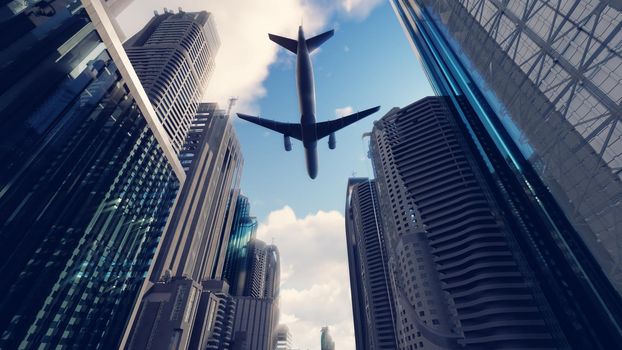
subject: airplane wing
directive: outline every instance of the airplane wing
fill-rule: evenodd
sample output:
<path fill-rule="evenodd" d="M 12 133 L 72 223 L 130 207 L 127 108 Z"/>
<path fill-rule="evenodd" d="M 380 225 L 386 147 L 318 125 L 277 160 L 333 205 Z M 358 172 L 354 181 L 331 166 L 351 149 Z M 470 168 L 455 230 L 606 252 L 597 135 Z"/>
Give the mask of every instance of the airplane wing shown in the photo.
<path fill-rule="evenodd" d="M 302 140 L 301 125 L 297 123 L 284 123 L 271 120 L 248 115 L 239 113 L 237 113 L 238 117 L 242 119 L 261 126 L 277 132 L 282 134 L 286 136 L 289 136 L 298 140 Z"/>
<path fill-rule="evenodd" d="M 376 112 L 380 109 L 380 105 L 372 108 L 359 112 L 340 118 L 333 120 L 322 122 L 316 123 L 316 132 L 318 140 L 329 135 L 334 132 L 347 126 Z"/>

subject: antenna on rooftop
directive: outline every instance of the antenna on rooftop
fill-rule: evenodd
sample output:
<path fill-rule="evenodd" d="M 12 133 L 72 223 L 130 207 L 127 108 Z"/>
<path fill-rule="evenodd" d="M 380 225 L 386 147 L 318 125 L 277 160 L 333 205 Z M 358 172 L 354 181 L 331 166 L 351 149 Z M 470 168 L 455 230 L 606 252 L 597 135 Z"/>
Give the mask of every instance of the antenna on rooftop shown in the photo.
<path fill-rule="evenodd" d="M 237 97 L 232 97 L 229 99 L 229 103 L 227 111 L 227 116 L 229 117 L 233 106 L 234 106 L 238 99 Z"/>

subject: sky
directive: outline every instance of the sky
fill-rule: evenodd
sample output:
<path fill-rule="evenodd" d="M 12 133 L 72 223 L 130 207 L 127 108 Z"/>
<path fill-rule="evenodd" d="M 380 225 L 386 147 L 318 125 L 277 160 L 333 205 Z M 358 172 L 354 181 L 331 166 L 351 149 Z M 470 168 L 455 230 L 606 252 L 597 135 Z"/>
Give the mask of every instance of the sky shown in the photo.
<path fill-rule="evenodd" d="M 217 101 L 226 109 L 228 98 L 234 96 L 239 99 L 233 111 L 288 122 L 296 122 L 300 119 L 295 87 L 295 56 L 268 40 L 267 32 L 294 38 L 302 19 L 307 38 L 333 28 L 336 34 L 313 54 L 318 122 L 379 105 L 381 111 L 336 133 L 338 148 L 329 151 L 326 139 L 318 142 L 319 174 L 314 181 L 307 176 L 301 142 L 292 139 L 292 152 L 285 152 L 281 135 L 238 119 L 233 120 L 242 148 L 244 163 L 241 190 L 251 201 L 251 211 L 259 220 L 258 238 L 277 244 L 281 255 L 281 293 L 280 298 L 281 322 L 289 326 L 295 346 L 304 349 L 319 349 L 320 328 L 328 324 L 338 350 L 351 350 L 355 349 L 345 239 L 344 209 L 347 180 L 350 176 L 373 177 L 371 165 L 367 157 L 367 142 L 361 136 L 372 129 L 373 123 L 393 107 L 402 107 L 433 93 L 388 1 L 376 0 L 137 0 L 118 18 L 128 35 L 141 28 L 156 10 L 182 8 L 186 11 L 206 10 L 213 13 L 221 41 L 221 47 L 216 58 L 216 70 L 204 97 L 205 102 Z"/>

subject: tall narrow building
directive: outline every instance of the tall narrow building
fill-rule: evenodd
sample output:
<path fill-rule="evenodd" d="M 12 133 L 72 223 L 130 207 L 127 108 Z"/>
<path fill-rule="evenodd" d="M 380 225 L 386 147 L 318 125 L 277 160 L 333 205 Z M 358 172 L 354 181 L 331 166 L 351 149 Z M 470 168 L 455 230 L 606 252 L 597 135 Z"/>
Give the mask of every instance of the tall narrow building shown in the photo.
<path fill-rule="evenodd" d="M 159 349 L 159 345 L 167 339 L 175 339 L 177 349 L 204 349 L 208 344 L 212 347 L 230 343 L 232 333 L 221 329 L 216 332 L 214 328 L 233 317 L 234 303 L 228 296 L 229 286 L 212 288 L 221 278 L 233 217 L 226 214 L 235 211 L 242 165 L 240 146 L 228 116 L 214 104 L 201 104 L 189 131 L 182 153 L 179 155 L 187 177 L 171 217 L 149 280 L 154 284 L 142 299 L 140 309 L 131 329 L 128 345 L 128 349 Z M 184 316 L 161 318 L 159 310 L 169 310 L 174 313 L 179 308 L 186 310 Z M 214 317 L 216 311 L 219 318 Z"/>
<path fill-rule="evenodd" d="M 327 327 L 322 327 L 321 331 L 320 342 L 320 349 L 323 350 L 335 350 L 335 343 L 332 338 L 330 334 L 329 327 L 325 326 Z"/>
<path fill-rule="evenodd" d="M 180 153 L 200 102 L 214 68 L 214 59 L 221 43 L 211 13 L 203 12 L 188 13 L 181 11 L 177 13 L 167 12 L 155 15 L 143 29 L 129 39 L 124 45 L 131 62 L 155 109 L 158 117 L 170 137 L 173 148 Z"/>
<path fill-rule="evenodd" d="M 221 279 L 233 217 L 226 214 L 231 211 L 235 211 L 243 163 L 240 145 L 233 127 L 227 115 L 214 103 L 201 103 L 189 130 L 185 143 L 179 157 L 187 175 L 187 180 L 181 191 L 178 203 L 171 218 L 166 235 L 162 243 L 161 253 L 156 260 L 151 279 L 154 283 L 174 276 L 189 278 L 199 283 L 203 280 Z"/>
<path fill-rule="evenodd" d="M 236 310 L 233 345 L 235 350 L 270 350 L 274 349 L 276 342 L 276 329 L 279 319 L 280 256 L 276 245 L 268 245 L 262 241 L 253 238 L 248 244 L 248 254 L 244 290 L 241 296 L 236 296 Z"/>
<path fill-rule="evenodd" d="M 384 238 L 384 231 L 375 181 L 364 178 L 351 178 L 348 182 L 345 211 L 346 233 L 346 239 L 350 280 L 356 348 L 360 350 L 371 349 L 382 349 L 391 350 L 397 348 L 397 338 L 395 328 L 394 302 L 389 275 L 389 267 Z"/>
<path fill-rule="evenodd" d="M 126 56 L 101 3 L 93 0 L 72 0 L 1 2 L 0 13 L 0 139 L 0 275 L 0 349 L 36 348 L 115 349 L 121 344 L 124 329 L 135 310 L 134 306 L 149 272 L 179 187 L 184 183 L 185 175 L 173 149 Z"/>
<path fill-rule="evenodd" d="M 452 0 L 392 0 L 395 11 L 424 66 L 432 85 L 438 94 L 449 96 L 451 104 L 466 118 L 465 108 L 473 111 L 472 118 L 465 121 L 494 171 L 493 176 L 506 187 L 505 202 L 522 213 L 525 240 L 522 244 L 533 258 L 532 267 L 543 279 L 553 275 L 544 291 L 561 318 L 564 331 L 578 348 L 610 348 L 612 343 L 622 344 L 622 259 L 622 158 L 622 76 L 620 72 L 622 57 L 622 7 L 619 1 L 591 0 L 546 1 Z"/>
<path fill-rule="evenodd" d="M 396 325 L 399 349 L 424 348 L 462 348 L 491 349 L 514 348 L 567 348 L 566 338 L 559 331 L 559 325 L 540 289 L 540 284 L 533 274 L 516 240 L 519 233 L 506 218 L 512 213 L 502 213 L 492 195 L 495 188 L 490 186 L 486 176 L 486 164 L 476 157 L 473 147 L 465 137 L 468 131 L 462 128 L 458 116 L 443 97 L 428 97 L 401 109 L 395 108 L 374 124 L 370 147 L 375 171 L 384 229 L 383 239 L 386 243 L 395 305 Z"/>

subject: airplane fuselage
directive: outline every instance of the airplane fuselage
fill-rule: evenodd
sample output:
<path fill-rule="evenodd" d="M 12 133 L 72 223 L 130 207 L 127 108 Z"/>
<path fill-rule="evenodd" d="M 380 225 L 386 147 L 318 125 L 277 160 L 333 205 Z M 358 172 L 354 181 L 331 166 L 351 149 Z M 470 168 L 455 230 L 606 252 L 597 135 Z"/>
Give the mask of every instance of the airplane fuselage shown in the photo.
<path fill-rule="evenodd" d="M 328 149 L 335 149 L 336 145 L 335 132 L 357 121 L 378 111 L 380 106 L 371 108 L 332 120 L 316 122 L 316 107 L 313 71 L 310 54 L 319 47 L 334 34 L 334 30 L 330 30 L 306 40 L 301 26 L 296 40 L 273 34 L 268 35 L 270 40 L 296 55 L 296 81 L 300 115 L 300 123 L 286 123 L 241 113 L 237 113 L 239 118 L 279 133 L 283 135 L 283 146 L 286 151 L 292 151 L 291 138 L 301 141 L 304 147 L 308 175 L 313 179 L 318 175 L 318 168 L 317 141 L 328 136 Z"/>
<path fill-rule="evenodd" d="M 302 28 L 300 26 L 298 36 L 298 42 L 296 68 L 296 78 L 299 107 L 301 118 L 300 122 L 301 126 L 302 140 L 305 150 L 305 155 L 308 174 L 312 178 L 316 178 L 318 171 L 318 160 L 315 122 L 315 93 L 313 71 L 311 59 Z"/>

